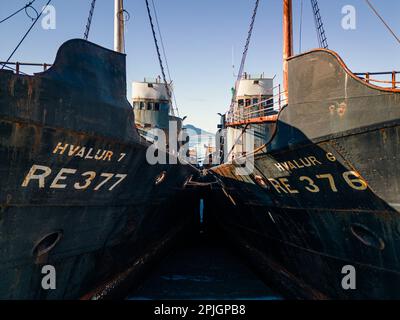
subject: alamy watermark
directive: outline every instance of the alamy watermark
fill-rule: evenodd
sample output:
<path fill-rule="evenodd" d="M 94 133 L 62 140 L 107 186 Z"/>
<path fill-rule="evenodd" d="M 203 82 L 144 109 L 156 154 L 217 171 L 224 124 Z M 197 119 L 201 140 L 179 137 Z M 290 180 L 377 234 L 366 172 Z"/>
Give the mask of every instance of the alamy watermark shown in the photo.
<path fill-rule="evenodd" d="M 56 28 L 56 9 L 55 7 L 51 5 L 47 5 L 42 8 L 42 14 L 41 21 L 41 25 L 44 30 L 55 30 Z"/>
<path fill-rule="evenodd" d="M 55 290 L 56 288 L 56 270 L 54 266 L 50 265 L 46 265 L 42 267 L 41 272 L 44 275 L 42 279 L 41 284 L 43 290 Z"/>
<path fill-rule="evenodd" d="M 356 290 L 356 270 L 354 266 L 351 265 L 347 265 L 343 267 L 341 272 L 344 276 L 345 275 L 342 279 L 341 285 L 344 290 Z"/>
<path fill-rule="evenodd" d="M 357 16 L 356 9 L 354 6 L 350 5 L 345 5 L 347 6 L 343 6 L 342 11 L 343 16 L 341 21 L 341 25 L 344 30 L 355 30 L 357 27 Z"/>
<path fill-rule="evenodd" d="M 42 29 L 47 30 L 55 30 L 57 25 L 56 24 L 56 16 L 57 18 L 56 8 L 52 5 L 46 5 L 41 8 L 42 9 L 36 9 L 32 4 L 28 4 L 25 8 L 25 12 L 28 18 L 30 18 L 33 22 L 40 19 L 40 21 Z"/>

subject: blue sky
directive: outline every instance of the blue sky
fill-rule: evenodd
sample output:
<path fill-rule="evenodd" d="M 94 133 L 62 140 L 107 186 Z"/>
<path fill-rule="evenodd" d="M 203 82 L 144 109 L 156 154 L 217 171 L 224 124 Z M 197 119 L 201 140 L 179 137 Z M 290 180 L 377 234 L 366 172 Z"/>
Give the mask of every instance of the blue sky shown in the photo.
<path fill-rule="evenodd" d="M 188 115 L 188 122 L 214 133 L 218 119 L 217 112 L 227 111 L 230 99 L 230 89 L 234 82 L 232 66 L 232 47 L 234 51 L 235 65 L 239 65 L 251 15 L 255 0 L 155 0 L 175 89 L 180 115 Z M 330 49 L 337 51 L 354 72 L 400 70 L 400 46 L 367 7 L 364 0 L 319 0 L 320 7 L 326 30 Z M 53 0 L 57 15 L 56 30 L 44 30 L 38 24 L 14 56 L 13 61 L 43 62 L 51 63 L 59 46 L 68 39 L 83 37 L 91 0 Z M 269 76 L 277 75 L 276 82 L 281 82 L 282 20 L 282 0 L 261 0 L 260 6 L 245 70 L 251 73 L 264 73 Z M 125 6 L 131 17 L 126 27 L 126 36 L 128 96 L 130 96 L 131 81 L 159 75 L 160 73 L 145 7 L 144 0 L 125 0 Z M 89 40 L 108 48 L 113 47 L 113 0 L 98 0 L 95 11 Z M 5 60 L 29 26 L 30 19 L 22 12 L 11 20 L 0 25 L 0 60 Z M 396 32 L 400 34 L 400 0 L 372 0 L 373 3 Z M 303 51 L 317 47 L 317 41 L 312 13 L 309 0 L 304 0 L 302 44 Z M 342 9 L 346 4 L 356 7 L 357 19 L 357 30 L 344 30 L 341 25 Z M 29 1 L 19 0 L 8 1 L 2 0 L 0 6 L 0 20 Z M 300 0 L 293 0 L 294 8 L 294 40 L 295 52 L 299 51 L 299 34 Z M 40 9 L 46 0 L 36 0 L 35 7 Z"/>

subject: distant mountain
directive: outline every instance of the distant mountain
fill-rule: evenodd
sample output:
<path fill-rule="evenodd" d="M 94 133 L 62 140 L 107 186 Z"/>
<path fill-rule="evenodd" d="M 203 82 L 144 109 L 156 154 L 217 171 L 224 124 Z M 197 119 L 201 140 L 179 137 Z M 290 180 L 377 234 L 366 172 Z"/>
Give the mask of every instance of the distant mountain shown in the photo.
<path fill-rule="evenodd" d="M 188 125 L 184 125 L 183 128 L 191 130 L 195 132 L 196 132 L 197 135 L 209 135 L 213 136 L 216 134 L 208 132 L 202 129 L 190 124 L 186 124 Z"/>
<path fill-rule="evenodd" d="M 202 130 L 202 129 L 190 124 L 188 124 L 183 126 L 183 128 L 188 130 L 188 134 L 190 138 L 189 143 L 189 149 L 195 150 L 197 159 L 199 160 L 204 158 L 206 156 L 207 152 L 209 146 L 215 146 L 215 134 Z"/>

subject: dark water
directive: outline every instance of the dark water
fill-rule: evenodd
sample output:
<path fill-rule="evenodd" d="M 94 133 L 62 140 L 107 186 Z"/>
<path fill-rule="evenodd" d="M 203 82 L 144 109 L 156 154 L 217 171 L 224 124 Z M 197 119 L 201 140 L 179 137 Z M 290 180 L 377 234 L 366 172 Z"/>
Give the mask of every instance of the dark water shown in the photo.
<path fill-rule="evenodd" d="M 240 299 L 253 300 L 279 300 L 283 299 L 279 294 L 275 292 L 259 279 L 234 252 L 221 241 L 205 235 L 201 235 L 183 244 L 163 260 L 148 276 L 139 287 L 132 291 L 127 300 L 189 300 L 193 299 L 210 300 L 218 299 L 223 300 L 231 299 L 236 300 Z"/>

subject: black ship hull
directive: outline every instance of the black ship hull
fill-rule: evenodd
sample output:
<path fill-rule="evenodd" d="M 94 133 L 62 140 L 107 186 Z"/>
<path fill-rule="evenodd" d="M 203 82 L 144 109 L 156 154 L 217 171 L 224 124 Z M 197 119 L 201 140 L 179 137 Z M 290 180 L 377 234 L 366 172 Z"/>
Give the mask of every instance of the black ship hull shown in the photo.
<path fill-rule="evenodd" d="M 192 217 L 183 211 L 191 202 L 191 197 L 181 193 L 191 168 L 183 165 L 149 165 L 146 159 L 147 144 L 139 136 L 135 128 L 133 111 L 126 97 L 125 56 L 81 40 L 71 40 L 60 48 L 54 65 L 48 71 L 30 76 L 17 75 L 12 72 L 2 71 L 0 77 L 0 299 L 74 299 L 82 296 L 98 285 L 146 255 L 155 254 L 192 222 Z M 43 265 L 54 265 L 56 273 L 56 290 L 46 290 L 42 287 Z"/>
<path fill-rule="evenodd" d="M 400 140 L 400 94 L 398 90 L 383 89 L 366 84 L 351 73 L 335 53 L 328 51 L 319 50 L 292 58 L 289 62 L 289 105 L 282 110 L 276 123 L 265 124 L 271 134 L 271 140 L 265 148 L 255 154 L 255 168 L 251 175 L 239 176 L 234 164 L 226 164 L 214 169 L 214 174 L 220 179 L 223 192 L 214 192 L 214 197 L 225 201 L 212 201 L 220 206 L 216 218 L 219 224 L 251 257 L 254 263 L 280 286 L 291 287 L 294 297 L 348 299 L 400 299 L 400 250 L 398 244 L 400 240 L 400 166 L 399 162 Z M 343 286 L 347 266 L 354 267 L 356 288 Z"/>

